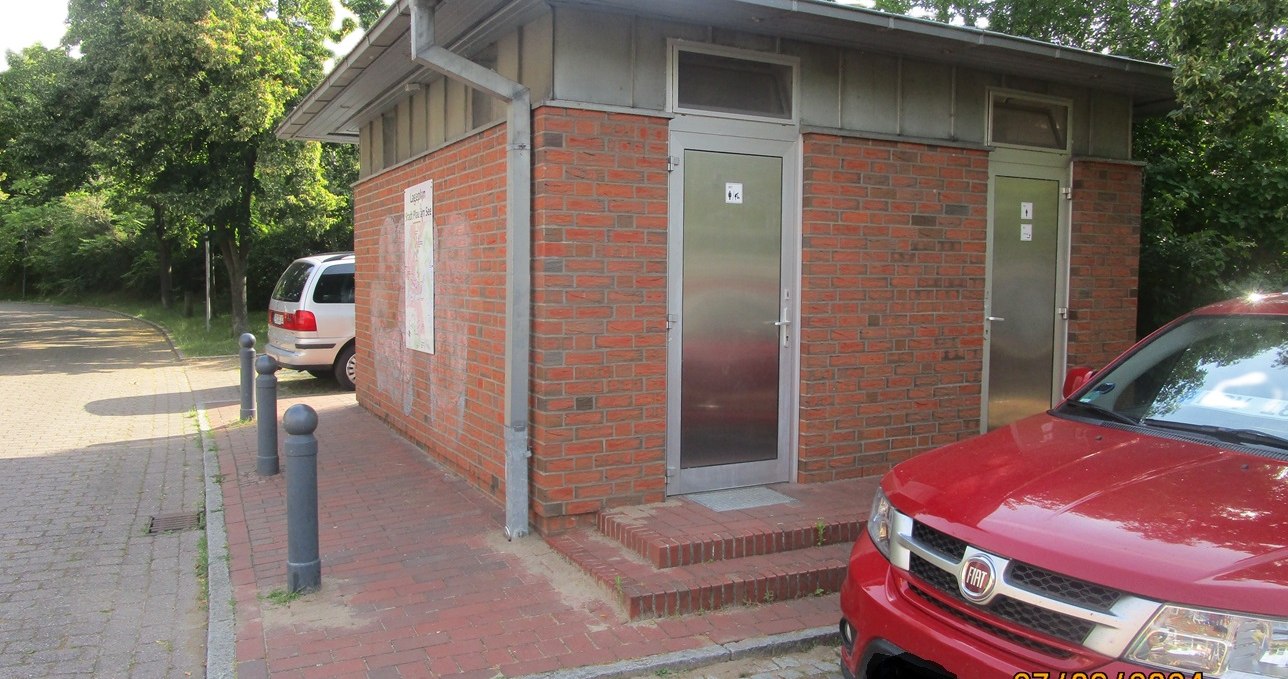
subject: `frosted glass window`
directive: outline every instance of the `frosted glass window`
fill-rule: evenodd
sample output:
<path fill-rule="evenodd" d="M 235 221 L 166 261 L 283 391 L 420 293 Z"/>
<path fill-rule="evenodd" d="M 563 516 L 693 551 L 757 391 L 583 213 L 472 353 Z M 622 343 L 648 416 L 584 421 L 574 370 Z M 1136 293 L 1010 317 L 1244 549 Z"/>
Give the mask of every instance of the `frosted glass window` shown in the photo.
<path fill-rule="evenodd" d="M 786 64 L 756 61 L 691 51 L 679 50 L 678 55 L 678 107 L 727 114 L 766 117 L 788 120 L 792 118 L 793 66 Z"/>
<path fill-rule="evenodd" d="M 994 143 L 1064 150 L 1068 148 L 1068 133 L 1069 109 L 1068 105 L 1007 96 L 998 96 L 993 100 L 991 130 L 991 138 Z"/>

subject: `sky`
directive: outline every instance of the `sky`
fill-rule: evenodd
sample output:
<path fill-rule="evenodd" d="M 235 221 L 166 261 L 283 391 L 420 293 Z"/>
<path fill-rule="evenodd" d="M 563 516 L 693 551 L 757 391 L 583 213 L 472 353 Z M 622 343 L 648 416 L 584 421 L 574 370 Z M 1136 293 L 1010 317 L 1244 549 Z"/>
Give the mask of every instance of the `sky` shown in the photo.
<path fill-rule="evenodd" d="M 0 55 L 10 51 L 19 51 L 38 42 L 47 47 L 56 46 L 61 39 L 66 29 L 67 2 L 63 0 L 0 0 Z"/>
<path fill-rule="evenodd" d="M 38 42 L 47 47 L 55 47 L 66 31 L 67 0 L 0 0 L 0 70 L 7 70 L 7 61 L 2 56 L 10 51 L 17 52 Z M 356 31 L 336 51 L 342 57 L 356 42 Z M 337 16 L 346 11 L 336 5 Z"/>

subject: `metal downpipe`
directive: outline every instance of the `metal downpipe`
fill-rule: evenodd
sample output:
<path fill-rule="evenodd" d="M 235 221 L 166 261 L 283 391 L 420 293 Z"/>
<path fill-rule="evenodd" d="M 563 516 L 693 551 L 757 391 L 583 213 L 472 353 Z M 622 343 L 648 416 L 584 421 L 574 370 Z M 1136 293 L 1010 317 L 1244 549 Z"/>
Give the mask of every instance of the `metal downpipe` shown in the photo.
<path fill-rule="evenodd" d="M 528 534 L 529 479 L 528 388 L 531 324 L 530 312 L 531 296 L 531 94 L 526 87 L 464 57 L 435 44 L 434 27 L 434 8 L 438 0 L 411 0 L 411 56 L 414 61 L 448 77 L 507 101 L 507 184 L 506 345 L 504 361 L 504 407 L 506 536 L 511 540 Z"/>

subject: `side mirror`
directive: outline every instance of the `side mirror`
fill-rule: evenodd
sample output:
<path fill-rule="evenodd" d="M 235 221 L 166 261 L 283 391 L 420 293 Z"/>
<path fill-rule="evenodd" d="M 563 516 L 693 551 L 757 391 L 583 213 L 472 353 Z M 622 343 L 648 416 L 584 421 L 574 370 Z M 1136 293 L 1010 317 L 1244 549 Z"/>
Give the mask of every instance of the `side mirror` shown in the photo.
<path fill-rule="evenodd" d="M 1094 369 L 1086 367 L 1074 367 L 1069 369 L 1066 375 L 1063 386 L 1062 393 L 1063 398 L 1067 398 L 1088 383 L 1096 373 Z"/>

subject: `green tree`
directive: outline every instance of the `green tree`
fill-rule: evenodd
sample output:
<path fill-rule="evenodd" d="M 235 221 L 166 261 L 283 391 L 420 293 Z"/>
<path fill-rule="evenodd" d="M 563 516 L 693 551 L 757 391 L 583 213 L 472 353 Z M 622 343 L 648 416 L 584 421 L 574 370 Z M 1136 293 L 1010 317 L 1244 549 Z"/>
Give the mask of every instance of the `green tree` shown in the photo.
<path fill-rule="evenodd" d="M 366 31 L 383 15 L 389 4 L 388 0 L 340 0 L 341 6 L 355 14 L 362 30 Z M 348 30 L 352 28 L 346 26 L 342 30 Z"/>
<path fill-rule="evenodd" d="M 176 229 L 181 224 L 206 224 L 228 273 L 234 335 L 248 329 L 246 274 L 254 241 L 285 215 L 306 222 L 333 213 L 334 199 L 324 197 L 316 169 L 319 153 L 305 144 L 282 144 L 272 131 L 291 105 L 322 77 L 322 63 L 331 56 L 324 43 L 335 36 L 329 0 L 71 0 L 69 43 L 79 44 L 101 107 L 98 138 L 111 172 L 138 193 L 136 198 L 148 206 L 159 252 L 165 253 L 170 242 L 194 243 L 194 234 Z M 265 190 L 273 182 L 297 181 L 293 192 Z M 305 171 L 300 166 L 312 162 L 315 168 Z M 310 178 L 314 188 L 301 188 Z M 267 170 L 262 162 L 272 157 Z"/>
<path fill-rule="evenodd" d="M 229 276 L 233 307 L 233 330 L 236 335 L 249 327 L 246 309 L 246 276 L 249 257 L 255 237 L 267 228 L 265 206 L 256 203 L 265 197 L 260 164 L 271 152 L 305 154 L 316 164 L 319 155 L 307 145 L 279 143 L 272 130 L 293 104 L 322 78 L 322 65 L 331 55 L 324 43 L 331 35 L 332 9 L 326 0 L 235 2 L 231 0 L 213 0 L 213 10 L 203 24 L 202 60 L 212 90 L 204 102 L 203 114 L 214 123 L 208 148 L 215 173 L 210 177 L 210 194 L 214 208 L 210 220 Z M 294 207 L 331 209 L 327 201 L 307 201 Z M 274 167 L 283 167 L 279 157 Z"/>
<path fill-rule="evenodd" d="M 197 200 L 207 170 L 203 162 L 205 123 L 190 103 L 201 97 L 201 65 L 196 56 L 200 20 L 206 13 L 203 3 L 180 0 L 72 0 L 68 41 L 78 44 L 82 53 L 81 82 L 97 96 L 95 112 L 81 121 L 83 132 L 93 139 L 92 147 L 98 163 L 120 186 L 119 201 L 144 205 L 149 213 L 146 229 L 153 242 L 160 300 L 164 307 L 171 307 L 173 250 L 193 246 Z"/>
<path fill-rule="evenodd" d="M 1255 289 L 1283 289 L 1288 283 L 1288 0 L 1187 0 L 1174 6 L 1162 25 L 1162 37 L 1174 69 L 1179 109 L 1166 119 L 1145 120 L 1137 126 L 1138 154 L 1148 162 L 1142 234 L 1141 330 L 1147 330 L 1188 308 Z"/>
<path fill-rule="evenodd" d="M 136 232 L 140 225 L 131 215 L 117 215 L 108 207 L 109 191 L 94 190 L 73 192 L 54 200 L 34 204 L 21 198 L 0 219 L 0 271 L 17 269 L 21 285 L 44 294 L 75 295 L 87 292 L 118 289 L 138 256 Z"/>
<path fill-rule="evenodd" d="M 0 189 L 9 194 L 25 192 L 28 198 L 39 201 L 50 200 L 83 186 L 95 173 L 88 140 L 82 132 L 81 122 L 91 116 L 94 108 L 93 99 L 79 81 L 79 63 L 60 48 L 48 49 L 36 44 L 19 52 L 7 52 L 9 70 L 0 73 L 0 176 Z M 39 182 L 25 181 L 36 177 L 45 178 Z"/>

